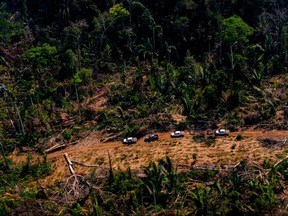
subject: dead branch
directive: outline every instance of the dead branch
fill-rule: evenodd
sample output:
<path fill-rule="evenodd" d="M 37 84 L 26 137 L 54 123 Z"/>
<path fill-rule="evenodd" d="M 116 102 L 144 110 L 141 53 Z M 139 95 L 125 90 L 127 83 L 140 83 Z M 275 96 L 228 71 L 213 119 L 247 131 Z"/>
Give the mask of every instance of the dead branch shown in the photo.
<path fill-rule="evenodd" d="M 210 171 L 215 170 L 220 170 L 222 169 L 218 166 L 220 165 L 212 164 L 203 164 L 201 165 L 195 165 L 194 164 L 193 169 L 200 170 L 212 170 Z"/>
<path fill-rule="evenodd" d="M 278 162 L 274 164 L 273 168 L 274 168 L 288 158 L 288 154 L 284 159 L 278 161 Z"/>
<path fill-rule="evenodd" d="M 241 163 L 241 161 L 239 162 L 234 165 L 224 165 L 223 167 L 226 169 L 234 169 L 238 167 Z"/>
<path fill-rule="evenodd" d="M 287 140 L 286 138 L 284 139 L 276 139 L 261 137 L 263 138 L 258 138 L 258 142 L 259 140 L 262 144 L 263 145 L 266 147 L 273 148 L 278 148 L 284 146 L 286 144 Z"/>
<path fill-rule="evenodd" d="M 49 153 L 54 151 L 58 149 L 66 147 L 66 144 L 57 144 L 53 146 L 48 149 L 44 150 L 44 152 Z"/>
<path fill-rule="evenodd" d="M 206 183 L 203 181 L 194 179 L 190 178 L 189 177 L 189 182 L 200 183 Z"/>
<path fill-rule="evenodd" d="M 74 174 L 75 175 L 71 175 L 66 181 L 64 188 L 64 199 L 67 201 L 76 201 L 83 197 L 89 193 L 89 189 L 87 184 L 84 183 L 86 183 L 85 179 L 82 175 L 78 175 Z"/>
<path fill-rule="evenodd" d="M 117 138 L 123 134 L 121 133 L 116 134 L 111 136 L 109 136 L 100 140 L 100 142 L 105 142 L 113 140 L 116 138 Z"/>
<path fill-rule="evenodd" d="M 75 164 L 86 167 L 95 167 L 97 168 L 95 172 L 95 179 L 100 180 L 104 179 L 106 176 L 106 169 L 105 171 L 104 166 L 93 164 L 92 165 L 81 163 L 83 162 L 75 161 L 71 161 L 72 164 Z M 90 185 L 90 186 L 94 188 L 94 186 Z M 85 182 L 88 184 L 91 184 L 87 182 Z"/>
<path fill-rule="evenodd" d="M 232 167 L 234 168 L 238 167 L 241 163 L 241 161 L 239 162 Z"/>
<path fill-rule="evenodd" d="M 88 165 L 81 162 L 75 161 L 71 161 L 72 163 L 86 167 L 100 167 L 99 165 L 95 165 L 91 164 L 93 165 Z"/>
<path fill-rule="evenodd" d="M 257 170 L 261 170 L 262 172 L 263 168 L 261 167 L 262 166 L 257 163 L 255 162 L 250 162 L 250 166 L 256 168 Z"/>
<path fill-rule="evenodd" d="M 273 168 L 274 168 L 280 164 L 288 158 L 288 154 L 286 157 L 280 160 L 273 165 Z M 264 174 L 268 176 L 273 169 L 271 169 L 269 171 Z"/>
<path fill-rule="evenodd" d="M 64 157 L 67 163 L 69 170 L 72 175 L 75 175 L 75 172 L 72 165 L 73 165 L 69 158 L 67 153 L 64 153 Z"/>
<path fill-rule="evenodd" d="M 56 144 L 53 146 L 45 150 L 44 151 L 44 152 L 49 153 L 54 152 L 52 151 L 58 150 L 62 148 L 64 148 L 68 146 L 77 144 L 79 142 L 75 141 L 67 144 Z"/>
<path fill-rule="evenodd" d="M 89 193 L 89 187 L 91 187 L 91 184 L 87 182 L 83 176 L 75 174 L 75 172 L 72 165 L 74 165 L 73 164 L 69 158 L 67 153 L 65 153 L 64 156 L 65 159 L 69 169 L 71 176 L 67 179 L 65 184 L 64 187 L 64 198 L 66 202 L 69 201 L 76 201 L 85 196 Z"/>

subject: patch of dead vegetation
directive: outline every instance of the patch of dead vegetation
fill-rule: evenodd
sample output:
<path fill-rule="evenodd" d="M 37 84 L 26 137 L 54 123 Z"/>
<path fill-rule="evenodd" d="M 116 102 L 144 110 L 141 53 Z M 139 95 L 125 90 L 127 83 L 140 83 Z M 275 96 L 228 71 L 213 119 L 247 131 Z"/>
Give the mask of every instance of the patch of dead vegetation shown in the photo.
<path fill-rule="evenodd" d="M 42 180 L 46 184 L 52 184 L 57 181 L 64 181 L 69 175 L 69 171 L 65 164 L 64 153 L 68 153 L 71 160 L 78 161 L 85 164 L 98 164 L 102 172 L 109 169 L 109 154 L 113 170 L 125 170 L 129 168 L 134 171 L 141 170 L 143 167 L 148 166 L 151 161 L 156 162 L 168 156 L 172 159 L 173 164 L 178 171 L 182 171 L 189 170 L 195 166 L 200 166 L 204 164 L 213 164 L 216 166 L 231 166 L 236 164 L 243 160 L 247 160 L 262 164 L 265 159 L 269 159 L 272 163 L 278 161 L 280 156 L 284 157 L 288 151 L 288 146 L 286 145 L 275 148 L 267 148 L 259 141 L 259 137 L 269 137 L 269 139 L 285 139 L 286 135 L 288 138 L 288 131 L 273 131 L 275 132 L 251 131 L 234 132 L 228 137 L 216 137 L 214 145 L 208 145 L 204 142 L 195 142 L 191 134 L 186 131 L 184 138 L 170 138 L 170 132 L 158 132 L 159 140 L 154 142 L 146 143 L 143 138 L 139 139 L 136 145 L 129 146 L 123 145 L 121 141 L 116 141 L 103 143 L 99 142 L 99 134 L 95 135 L 92 134 L 84 139 L 79 141 L 79 144 L 67 147 L 66 149 L 54 152 L 48 154 L 48 160 L 53 163 L 54 170 L 53 174 Z M 75 172 L 87 175 L 91 174 L 91 168 L 75 165 Z M 236 137 L 240 132 L 244 138 L 241 142 L 236 140 Z M 19 158 L 15 155 L 12 159 L 18 161 Z M 101 171 L 97 169 L 96 173 Z M 25 157 L 22 154 L 20 157 Z"/>

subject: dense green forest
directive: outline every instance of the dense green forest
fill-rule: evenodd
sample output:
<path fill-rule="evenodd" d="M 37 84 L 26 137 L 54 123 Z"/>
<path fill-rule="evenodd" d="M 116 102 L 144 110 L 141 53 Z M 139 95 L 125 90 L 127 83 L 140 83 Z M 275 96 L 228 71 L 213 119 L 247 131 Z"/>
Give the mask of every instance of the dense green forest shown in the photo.
<path fill-rule="evenodd" d="M 273 118 L 278 108 L 286 105 L 284 101 L 276 99 L 262 88 L 263 80 L 278 74 L 285 74 L 287 70 L 287 36 L 288 30 L 286 1 L 171 1 L 167 2 L 133 1 L 114 2 L 102 1 L 50 1 L 43 3 L 32 1 L 5 1 L 1 3 L 1 51 L 1 121 L 5 130 L 1 130 L 4 137 L 9 137 L 8 143 L 16 143 L 21 146 L 34 146 L 43 137 L 63 128 L 59 117 L 61 113 L 66 113 L 80 125 L 87 121 L 96 120 L 99 128 L 111 127 L 115 132 L 124 126 L 127 133 L 136 133 L 141 126 L 131 120 L 145 118 L 150 115 L 156 116 L 150 127 L 159 127 L 159 122 L 169 122 L 169 107 L 179 106 L 179 113 L 187 116 L 190 122 L 212 120 L 217 121 L 225 116 L 231 127 L 238 125 L 259 123 Z M 89 110 L 85 104 L 89 103 L 94 92 L 110 81 L 115 74 L 120 74 L 119 82 L 112 86 L 109 93 L 108 105 L 111 109 L 96 113 Z M 238 108 L 254 102 L 260 103 L 261 107 L 252 107 L 254 115 L 239 116 Z M 157 113 L 164 113 L 164 119 L 157 119 Z M 75 132 L 69 130 L 68 137 Z M 277 79 L 274 84 L 276 89 L 278 84 Z"/>
<path fill-rule="evenodd" d="M 172 0 L 168 1 L 132 0 L 123 1 L 63 0 L 0 0 L 0 123 L 1 164 L 1 185 L 5 185 L 12 179 L 10 186 L 0 186 L 0 194 L 16 185 L 19 179 L 39 178 L 51 172 L 51 168 L 44 155 L 44 162 L 32 164 L 28 158 L 25 166 L 13 168 L 7 157 L 15 148 L 30 148 L 42 153 L 48 138 L 61 131 L 67 143 L 78 139 L 82 131 L 93 130 L 106 130 L 112 133 L 130 134 L 140 137 L 151 129 L 164 131 L 173 126 L 184 130 L 195 124 L 203 124 L 213 127 L 222 120 L 230 130 L 262 123 L 276 129 L 287 129 L 286 117 L 280 123 L 276 114 L 287 106 L 288 91 L 285 83 L 288 70 L 288 0 Z M 92 203 L 89 209 L 90 215 L 121 215 L 121 209 L 124 215 L 146 215 L 167 208 L 175 215 L 244 214 L 261 214 L 269 209 L 269 214 L 276 205 L 274 190 L 281 190 L 279 181 L 275 176 L 279 171 L 286 180 L 287 174 L 286 166 L 270 171 L 266 183 L 244 179 L 233 173 L 231 178 L 223 177 L 223 182 L 215 181 L 213 185 L 198 187 L 186 193 L 181 185 L 192 175 L 199 175 L 208 182 L 217 175 L 213 172 L 178 174 L 169 167 L 172 163 L 168 157 L 161 167 L 154 164 L 146 168 L 148 178 L 142 181 L 132 178 L 129 172 L 111 173 L 103 188 L 121 198 L 113 203 L 116 198 L 89 188 L 82 201 L 89 199 Z M 93 101 L 94 93 L 107 87 L 107 109 L 96 111 L 89 106 Z M 19 203 L 1 199 L 0 215 L 10 214 Z M 171 117 L 171 113 L 177 113 L 188 117 L 186 122 L 177 126 Z M 81 210 L 81 204 L 74 203 L 70 215 L 86 215 Z M 57 208 L 51 202 L 45 210 L 47 215 L 54 215 Z M 23 192 L 27 203 L 34 193 Z M 212 213 L 215 207 L 223 210 Z M 24 210 L 18 207 L 15 214 Z M 249 201 L 254 200 L 253 205 L 248 205 Z M 285 109 L 284 117 L 288 116 Z"/>

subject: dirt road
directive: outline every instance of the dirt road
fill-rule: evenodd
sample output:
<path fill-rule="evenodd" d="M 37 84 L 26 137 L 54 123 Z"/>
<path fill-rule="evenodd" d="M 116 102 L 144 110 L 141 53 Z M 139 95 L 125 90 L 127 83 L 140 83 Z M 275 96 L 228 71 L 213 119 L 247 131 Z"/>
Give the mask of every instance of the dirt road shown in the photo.
<path fill-rule="evenodd" d="M 215 164 L 219 166 L 224 165 L 233 165 L 244 159 L 252 161 L 261 164 L 264 160 L 268 160 L 274 163 L 288 155 L 288 144 L 275 148 L 268 148 L 262 145 L 258 138 L 280 139 L 286 142 L 286 136 L 288 139 L 288 131 L 245 131 L 233 132 L 227 137 L 217 137 L 215 142 L 208 144 L 204 142 L 195 142 L 192 137 L 196 134 L 186 131 L 184 138 L 170 138 L 170 132 L 158 133 L 160 140 L 148 143 L 144 142 L 144 138 L 139 139 L 137 143 L 131 146 L 123 145 L 121 141 L 117 141 L 102 143 L 101 144 L 99 134 L 92 133 L 84 139 L 79 141 L 77 145 L 73 145 L 61 150 L 47 154 L 48 160 L 54 164 L 54 174 L 48 177 L 45 181 L 51 182 L 58 180 L 65 179 L 69 173 L 64 157 L 64 153 L 67 153 L 72 161 L 77 161 L 89 165 L 96 165 L 105 169 L 109 167 L 109 156 L 114 170 L 125 170 L 129 167 L 133 170 L 139 170 L 144 166 L 148 166 L 149 162 L 153 161 L 155 162 L 168 156 L 172 159 L 174 166 L 184 168 L 190 169 L 192 165 Z M 91 172 L 91 168 L 79 166 L 75 164 L 75 169 L 77 173 L 88 174 Z M 19 155 L 12 158 L 16 161 L 25 161 L 25 155 Z M 235 140 L 239 133 L 245 138 L 240 141 Z"/>
<path fill-rule="evenodd" d="M 71 146 L 66 148 L 66 149 L 54 152 L 48 154 L 48 158 L 52 160 L 58 157 L 62 157 L 64 153 L 72 154 L 75 153 L 79 154 L 87 152 L 87 153 L 95 151 L 107 151 L 112 150 L 116 148 L 130 149 L 134 147 L 130 146 L 126 146 L 122 144 L 122 141 L 118 141 L 101 143 L 98 136 L 93 143 L 93 133 L 91 138 L 87 138 L 81 141 L 76 145 Z M 234 138 L 240 133 L 245 139 L 245 137 L 249 139 L 252 138 L 256 139 L 262 137 L 279 139 L 283 139 L 288 138 L 288 131 L 241 131 L 237 132 L 231 132 L 229 138 L 229 139 Z M 185 131 L 185 137 L 177 139 L 178 138 L 170 138 L 170 132 L 159 133 L 159 139 L 158 143 L 165 143 L 174 141 L 181 142 L 192 142 L 192 136 L 194 135 L 187 131 Z M 138 140 L 137 145 L 148 145 L 152 143 L 145 143 L 144 138 Z"/>
<path fill-rule="evenodd" d="M 207 143 L 201 143 L 193 141 L 193 134 L 185 130 L 185 136 L 182 138 L 170 138 L 170 132 L 159 133 L 159 140 L 148 143 L 144 142 L 144 138 L 139 139 L 137 143 L 131 146 L 123 145 L 121 141 L 101 143 L 96 138 L 94 142 L 89 138 L 79 141 L 78 145 L 70 146 L 65 149 L 48 154 L 49 161 L 56 161 L 63 160 L 64 153 L 68 153 L 69 156 L 75 160 L 90 164 L 100 163 L 101 160 L 104 165 L 108 165 L 108 156 L 109 154 L 115 168 L 126 168 L 128 167 L 136 169 L 149 164 L 150 161 L 156 161 L 163 158 L 167 155 L 173 159 L 177 164 L 190 164 L 197 154 L 197 163 L 235 163 L 244 158 L 258 161 L 260 162 L 267 158 L 271 160 L 277 160 L 280 154 L 285 154 L 286 146 L 279 148 L 273 149 L 265 147 L 258 141 L 258 138 L 282 139 L 285 140 L 288 135 L 288 131 L 271 131 L 267 132 L 259 131 L 253 131 L 233 132 L 227 137 L 218 137 L 212 145 L 207 145 Z M 240 133 L 245 139 L 238 141 L 234 138 Z"/>

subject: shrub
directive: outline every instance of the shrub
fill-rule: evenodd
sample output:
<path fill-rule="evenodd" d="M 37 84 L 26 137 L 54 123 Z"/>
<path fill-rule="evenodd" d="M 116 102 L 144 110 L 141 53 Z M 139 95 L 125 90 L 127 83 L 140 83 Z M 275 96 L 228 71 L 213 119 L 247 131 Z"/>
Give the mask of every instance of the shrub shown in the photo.
<path fill-rule="evenodd" d="M 239 134 L 236 136 L 236 140 L 239 141 L 244 139 L 244 137 L 240 134 Z"/>
<path fill-rule="evenodd" d="M 98 157 L 96 160 L 96 162 L 98 165 L 102 165 L 104 162 L 105 161 L 104 157 L 100 156 L 102 157 Z"/>
<path fill-rule="evenodd" d="M 32 157 L 33 156 L 29 155 L 28 154 L 25 164 L 21 167 L 20 176 L 18 177 L 22 178 L 31 176 L 37 179 L 41 177 L 43 177 L 51 173 L 52 169 L 51 170 L 51 166 L 48 162 L 46 157 L 45 155 L 42 163 L 39 157 L 34 164 L 32 161 L 31 163 Z"/>

